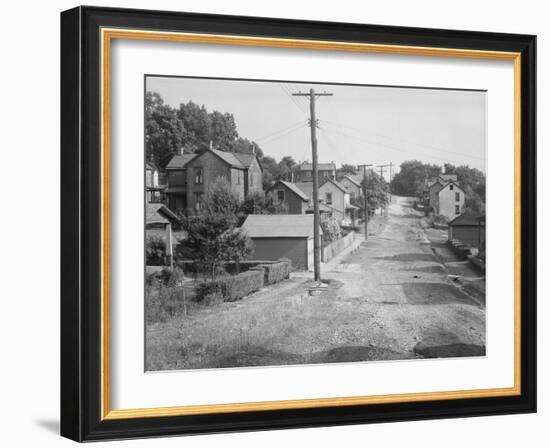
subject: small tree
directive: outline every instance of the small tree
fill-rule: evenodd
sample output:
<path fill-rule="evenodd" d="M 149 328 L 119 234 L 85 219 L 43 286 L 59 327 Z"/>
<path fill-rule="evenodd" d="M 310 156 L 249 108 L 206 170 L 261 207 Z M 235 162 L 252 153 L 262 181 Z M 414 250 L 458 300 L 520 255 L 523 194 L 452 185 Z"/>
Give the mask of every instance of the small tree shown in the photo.
<path fill-rule="evenodd" d="M 341 229 L 337 219 L 333 217 L 329 217 L 321 221 L 321 227 L 323 231 L 323 236 L 326 243 L 330 243 L 340 238 L 341 234 Z"/>
<path fill-rule="evenodd" d="M 166 255 L 166 244 L 164 240 L 159 236 L 153 235 L 149 235 L 146 239 L 146 264 L 150 266 L 161 266 L 164 264 Z"/>
<path fill-rule="evenodd" d="M 252 249 L 252 244 L 250 239 L 236 227 L 238 222 L 237 212 L 239 207 L 239 199 L 224 179 L 217 179 L 209 190 L 201 211 L 194 216 L 182 216 L 182 226 L 189 236 L 186 240 L 180 240 L 176 249 L 176 257 L 182 259 L 186 258 L 194 260 L 199 270 L 210 274 L 213 279 L 216 277 L 218 268 L 231 261 L 238 262 L 250 256 Z"/>

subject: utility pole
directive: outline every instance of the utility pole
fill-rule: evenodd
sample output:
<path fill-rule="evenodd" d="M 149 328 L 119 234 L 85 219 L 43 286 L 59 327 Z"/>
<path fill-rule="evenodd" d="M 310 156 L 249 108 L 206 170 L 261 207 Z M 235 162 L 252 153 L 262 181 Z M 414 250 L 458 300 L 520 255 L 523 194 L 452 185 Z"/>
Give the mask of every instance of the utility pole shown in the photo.
<path fill-rule="evenodd" d="M 371 167 L 374 165 L 370 164 L 365 164 L 361 165 L 358 165 L 358 167 L 362 167 L 363 171 L 363 180 L 362 184 L 364 204 L 364 225 L 365 241 L 367 240 L 368 236 L 368 204 L 367 200 L 366 173 L 366 169 L 367 167 Z"/>
<path fill-rule="evenodd" d="M 393 162 L 390 162 L 389 167 L 390 172 L 389 173 L 389 184 L 388 188 L 389 198 L 390 204 L 392 200 L 391 187 L 391 182 L 393 178 Z"/>
<path fill-rule="evenodd" d="M 312 87 L 308 93 L 303 93 L 301 92 L 292 94 L 292 96 L 300 96 L 309 97 L 310 105 L 310 120 L 312 152 L 313 189 L 314 221 L 314 279 L 317 283 L 321 281 L 320 268 L 320 215 L 319 211 L 318 184 L 318 169 L 317 146 L 317 140 L 316 131 L 318 124 L 315 112 L 315 104 L 317 97 L 326 96 L 333 96 L 333 93 L 316 93 Z"/>

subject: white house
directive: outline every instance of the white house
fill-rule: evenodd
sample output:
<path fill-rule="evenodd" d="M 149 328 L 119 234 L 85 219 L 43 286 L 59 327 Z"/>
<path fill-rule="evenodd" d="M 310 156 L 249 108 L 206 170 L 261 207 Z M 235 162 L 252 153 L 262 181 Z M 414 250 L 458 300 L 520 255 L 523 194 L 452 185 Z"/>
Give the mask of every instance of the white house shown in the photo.
<path fill-rule="evenodd" d="M 441 215 L 451 220 L 462 214 L 464 210 L 465 196 L 464 192 L 457 183 L 451 181 L 441 188 L 439 192 L 437 193 L 433 207 L 435 215 Z"/>
<path fill-rule="evenodd" d="M 350 225 L 353 219 L 352 215 L 354 207 L 350 204 L 350 192 L 340 183 L 332 179 L 326 179 L 324 183 L 319 188 L 319 199 L 321 203 L 332 210 L 332 216 L 338 220 L 341 225 Z"/>

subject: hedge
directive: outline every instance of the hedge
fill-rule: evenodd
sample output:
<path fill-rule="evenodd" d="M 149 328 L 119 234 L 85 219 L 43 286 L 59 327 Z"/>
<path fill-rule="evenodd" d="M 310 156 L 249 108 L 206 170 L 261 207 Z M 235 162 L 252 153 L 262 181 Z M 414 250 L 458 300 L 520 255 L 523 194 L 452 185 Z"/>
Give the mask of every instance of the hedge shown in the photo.
<path fill-rule="evenodd" d="M 196 296 L 197 300 L 203 300 L 206 296 L 218 293 L 221 293 L 224 301 L 236 301 L 260 289 L 264 286 L 264 275 L 263 271 L 255 270 L 250 270 L 234 276 L 226 276 L 199 284 L 196 289 Z"/>
<path fill-rule="evenodd" d="M 275 263 L 267 264 L 262 264 L 258 265 L 258 268 L 262 268 L 264 272 L 264 283 L 267 285 L 273 284 L 289 278 L 291 269 L 291 265 L 290 260 L 281 260 Z"/>

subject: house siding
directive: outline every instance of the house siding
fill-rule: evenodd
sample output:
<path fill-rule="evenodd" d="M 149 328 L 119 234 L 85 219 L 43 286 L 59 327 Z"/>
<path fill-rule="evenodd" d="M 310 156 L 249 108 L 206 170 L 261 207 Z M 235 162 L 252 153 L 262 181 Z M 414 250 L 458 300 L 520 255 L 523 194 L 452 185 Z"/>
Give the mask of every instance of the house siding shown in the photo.
<path fill-rule="evenodd" d="M 294 182 L 312 182 L 313 180 L 312 170 L 299 170 L 294 173 Z M 318 170 L 318 174 L 319 182 L 320 183 L 327 178 L 334 178 L 334 170 Z"/>
<path fill-rule="evenodd" d="M 461 188 L 454 184 L 449 184 L 440 190 L 437 196 L 436 214 L 446 216 L 450 221 L 462 213 L 463 213 L 464 209 L 465 194 Z M 456 193 L 459 193 L 459 201 L 456 200 Z M 458 213 L 455 212 L 458 205 Z M 451 191 L 451 186 L 453 187 Z"/>
<path fill-rule="evenodd" d="M 327 182 L 319 188 L 319 199 L 332 210 L 333 216 L 335 218 L 341 223 L 345 218 L 345 214 L 346 206 L 349 205 L 349 194 L 344 193 L 343 191 L 331 182 Z M 332 193 L 332 204 L 328 204 L 326 201 L 326 193 Z"/>
<path fill-rule="evenodd" d="M 279 183 L 274 186 L 268 191 L 266 196 L 272 199 L 275 204 L 279 204 L 277 191 L 283 190 L 285 194 L 285 198 L 284 203 L 286 206 L 287 211 L 285 212 L 288 214 L 305 214 L 308 207 L 308 201 L 304 200 L 291 190 L 282 183 Z"/>
<path fill-rule="evenodd" d="M 246 172 L 245 183 L 245 196 L 256 193 L 263 194 L 262 177 L 263 177 L 261 169 L 257 159 L 255 157 Z"/>
<path fill-rule="evenodd" d="M 195 213 L 196 205 L 196 193 L 202 193 L 204 198 L 209 188 L 217 179 L 221 178 L 230 183 L 240 200 L 244 199 L 244 179 L 243 170 L 230 167 L 227 163 L 211 152 L 207 151 L 198 157 L 189 162 L 186 166 L 187 176 L 186 182 L 187 192 L 187 213 L 191 214 Z M 202 184 L 195 184 L 195 176 L 197 168 L 202 168 Z"/>
<path fill-rule="evenodd" d="M 361 188 L 349 179 L 346 177 L 344 177 L 338 182 L 342 185 L 347 188 L 350 194 L 350 198 L 352 196 L 356 198 L 360 196 L 361 194 Z"/>

